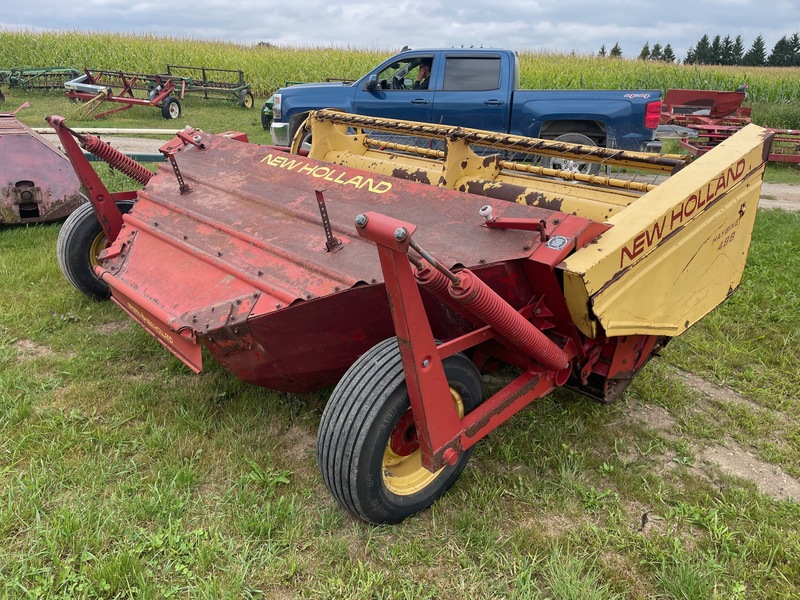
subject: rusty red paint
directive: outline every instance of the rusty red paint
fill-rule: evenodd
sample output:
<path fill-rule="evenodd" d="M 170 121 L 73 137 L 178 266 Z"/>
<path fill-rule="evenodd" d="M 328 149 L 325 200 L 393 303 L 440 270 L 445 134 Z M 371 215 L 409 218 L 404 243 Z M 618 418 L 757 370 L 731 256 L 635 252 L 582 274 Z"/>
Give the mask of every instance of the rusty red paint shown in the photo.
<path fill-rule="evenodd" d="M 66 156 L 52 146 L 42 137 L 16 118 L 16 111 L 12 113 L 0 113 L 0 224 L 49 222 L 64 219 L 85 200 L 80 191 L 80 185 Z"/>

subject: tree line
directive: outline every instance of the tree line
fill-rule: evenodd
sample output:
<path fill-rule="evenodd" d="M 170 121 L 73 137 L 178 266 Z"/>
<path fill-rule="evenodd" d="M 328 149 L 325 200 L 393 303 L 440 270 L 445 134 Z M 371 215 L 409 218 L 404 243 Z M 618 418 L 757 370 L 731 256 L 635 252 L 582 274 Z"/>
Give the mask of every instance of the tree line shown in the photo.
<path fill-rule="evenodd" d="M 774 66 L 779 67 L 800 66 L 800 34 L 796 32 L 789 37 L 783 36 L 774 46 L 768 55 L 762 35 L 757 36 L 750 47 L 746 50 L 741 36 L 732 37 L 727 34 L 724 38 L 718 34 L 712 39 L 705 33 L 694 46 L 691 46 L 682 62 L 688 65 Z M 637 59 L 644 60 L 671 62 L 681 62 L 675 55 L 670 43 L 663 46 L 656 42 L 651 48 L 649 42 L 645 42 Z M 622 58 L 623 54 L 618 42 L 608 52 L 604 44 L 598 53 L 599 57 Z"/>

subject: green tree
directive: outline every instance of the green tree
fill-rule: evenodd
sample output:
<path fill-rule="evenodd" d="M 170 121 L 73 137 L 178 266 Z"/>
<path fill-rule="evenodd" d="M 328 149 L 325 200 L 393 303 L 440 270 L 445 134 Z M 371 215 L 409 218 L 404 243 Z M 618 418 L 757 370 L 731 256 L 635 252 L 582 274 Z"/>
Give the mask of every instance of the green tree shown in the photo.
<path fill-rule="evenodd" d="M 622 56 L 622 51 L 620 46 L 618 42 L 616 43 L 615 43 L 611 50 L 609 54 L 611 58 L 621 58 Z"/>
<path fill-rule="evenodd" d="M 730 36 L 726 35 L 723 39 L 721 45 L 721 65 L 734 65 L 734 43 Z"/>
<path fill-rule="evenodd" d="M 763 38 L 760 34 L 754 41 L 752 45 L 742 59 L 742 64 L 746 66 L 766 66 L 766 54 L 765 43 Z"/>
<path fill-rule="evenodd" d="M 644 46 L 643 46 L 639 56 L 638 58 L 641 60 L 648 60 L 650 57 L 650 53 L 649 42 L 645 42 Z"/>
<path fill-rule="evenodd" d="M 792 66 L 800 66 L 800 33 L 795 32 L 789 40 L 791 46 L 792 54 Z"/>
<path fill-rule="evenodd" d="M 663 55 L 662 50 L 661 44 L 655 43 L 650 54 L 650 60 L 658 60 L 658 61 L 662 60 Z"/>
<path fill-rule="evenodd" d="M 708 40 L 708 35 L 703 35 L 700 40 L 694 48 L 694 60 L 689 64 L 702 65 L 706 65 L 711 64 L 712 59 L 711 50 L 711 44 Z"/>
<path fill-rule="evenodd" d="M 722 44 L 720 35 L 716 35 L 713 40 L 710 49 L 709 61 L 704 64 L 716 64 L 714 65 L 722 64 Z"/>
<path fill-rule="evenodd" d="M 662 60 L 666 62 L 674 62 L 676 58 L 673 50 L 669 42 L 664 48 L 662 55 Z"/>
<path fill-rule="evenodd" d="M 773 48 L 767 60 L 767 64 L 770 66 L 779 66 L 781 67 L 792 66 L 793 60 L 793 55 L 791 42 L 789 40 L 786 36 L 782 36 Z"/>
<path fill-rule="evenodd" d="M 744 46 L 743 41 L 741 35 L 737 35 L 733 45 L 732 52 L 732 65 L 741 65 L 742 63 L 744 52 Z"/>
<path fill-rule="evenodd" d="M 603 44 L 600 49 L 599 53 L 598 54 L 599 57 L 603 58 L 607 56 L 606 48 L 604 44 Z"/>

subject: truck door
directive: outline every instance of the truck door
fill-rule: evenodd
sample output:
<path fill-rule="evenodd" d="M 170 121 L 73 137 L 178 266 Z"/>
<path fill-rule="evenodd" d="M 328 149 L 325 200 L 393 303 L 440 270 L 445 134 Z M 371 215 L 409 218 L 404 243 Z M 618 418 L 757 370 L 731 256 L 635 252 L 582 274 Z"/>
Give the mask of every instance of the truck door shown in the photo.
<path fill-rule="evenodd" d="M 420 80 L 420 71 L 424 72 L 426 66 L 435 72 L 436 66 L 433 54 L 422 54 L 410 56 L 405 56 L 401 59 L 385 63 L 379 67 L 364 80 L 355 94 L 353 110 L 359 114 L 414 121 L 430 122 L 434 93 L 433 79 L 429 76 L 424 82 Z"/>
<path fill-rule="evenodd" d="M 451 54 L 444 53 L 444 71 L 441 87 L 436 93 L 432 113 L 432 122 L 502 132 L 508 132 L 511 103 L 511 95 L 516 82 L 512 76 L 513 68 L 503 63 L 508 61 L 508 57 L 500 54 L 486 53 L 471 55 L 462 53 Z"/>

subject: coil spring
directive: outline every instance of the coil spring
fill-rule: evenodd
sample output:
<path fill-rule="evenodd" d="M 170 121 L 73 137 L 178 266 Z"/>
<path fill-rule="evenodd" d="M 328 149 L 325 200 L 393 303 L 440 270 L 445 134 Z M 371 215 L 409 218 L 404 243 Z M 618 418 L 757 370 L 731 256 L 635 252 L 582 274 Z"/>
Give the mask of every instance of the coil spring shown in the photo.
<path fill-rule="evenodd" d="M 452 297 L 462 303 L 473 313 L 544 366 L 556 370 L 563 370 L 568 365 L 569 359 L 562 349 L 522 316 L 481 280 L 468 270 L 464 269 L 458 273 L 461 283 L 458 287 L 451 286 L 449 292 Z"/>
<path fill-rule="evenodd" d="M 450 280 L 443 274 L 426 263 L 424 268 L 415 270 L 414 274 L 416 279 L 420 285 L 429 291 L 438 299 L 442 302 L 477 326 L 485 325 L 469 311 L 465 309 L 463 304 L 455 300 L 449 293 L 449 288 Z"/>
<path fill-rule="evenodd" d="M 146 185 L 153 175 L 153 173 L 137 162 L 104 142 L 98 137 L 89 135 L 81 142 L 84 149 L 100 158 L 110 166 L 118 170 L 142 185 Z"/>

